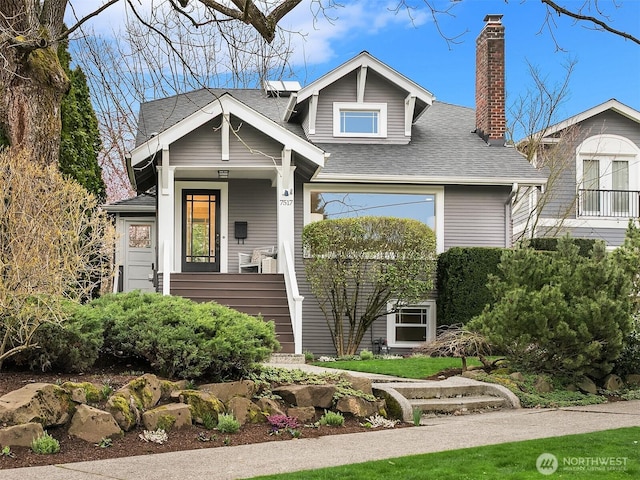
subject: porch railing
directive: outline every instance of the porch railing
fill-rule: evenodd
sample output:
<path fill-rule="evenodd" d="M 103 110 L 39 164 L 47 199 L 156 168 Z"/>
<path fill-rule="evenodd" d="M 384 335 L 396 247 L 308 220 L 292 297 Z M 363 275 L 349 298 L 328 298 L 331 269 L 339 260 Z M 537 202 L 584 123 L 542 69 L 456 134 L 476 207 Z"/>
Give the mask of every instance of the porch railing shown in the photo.
<path fill-rule="evenodd" d="M 640 213 L 640 191 L 620 190 L 608 190 L 578 189 L 578 216 L 585 216 L 627 218 L 638 217 Z"/>
<path fill-rule="evenodd" d="M 300 295 L 295 272 L 294 256 L 290 245 L 287 241 L 283 241 L 280 249 L 279 256 L 282 255 L 283 261 L 283 272 L 286 286 L 288 302 L 290 313 L 294 338 L 294 354 L 302 354 L 302 304 L 304 297 Z"/>

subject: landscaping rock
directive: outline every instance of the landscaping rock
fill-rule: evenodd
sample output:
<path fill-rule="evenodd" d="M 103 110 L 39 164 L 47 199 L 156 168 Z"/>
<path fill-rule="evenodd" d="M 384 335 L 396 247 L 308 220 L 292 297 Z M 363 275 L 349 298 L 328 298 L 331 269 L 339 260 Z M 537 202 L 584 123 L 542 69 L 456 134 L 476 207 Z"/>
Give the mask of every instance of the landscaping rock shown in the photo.
<path fill-rule="evenodd" d="M 258 405 L 257 405 L 247 398 L 241 397 L 232 397 L 227 404 L 227 412 L 232 413 L 242 426 L 247 423 L 257 423 L 265 420 L 265 416 Z"/>
<path fill-rule="evenodd" d="M 178 400 L 180 391 L 188 389 L 187 388 L 188 381 L 182 380 L 175 382 L 164 380 L 160 381 L 161 387 L 161 395 L 160 400 L 168 400 L 173 399 Z"/>
<path fill-rule="evenodd" d="M 352 414 L 357 417 L 362 417 L 362 418 L 370 416 L 378 412 L 378 403 L 368 401 L 360 397 L 348 396 L 339 399 L 335 407 L 339 412 Z"/>
<path fill-rule="evenodd" d="M 630 374 L 626 376 L 625 380 L 627 385 L 631 387 L 640 387 L 640 374 Z"/>
<path fill-rule="evenodd" d="M 109 438 L 113 436 L 122 434 L 122 431 L 115 419 L 110 413 L 87 405 L 80 405 L 76 410 L 68 430 L 69 435 L 79 438 L 88 442 L 95 443 L 99 442 L 104 438 Z"/>
<path fill-rule="evenodd" d="M 314 407 L 308 406 L 310 407 L 291 407 L 287 409 L 287 415 L 291 417 L 295 418 L 302 424 L 306 424 L 310 423 L 314 421 L 316 416 L 316 412 Z"/>
<path fill-rule="evenodd" d="M 202 424 L 204 416 L 211 416 L 213 420 L 217 421 L 219 413 L 223 413 L 226 409 L 220 400 L 208 393 L 197 390 L 185 390 L 180 393 L 179 398 L 180 402 L 189 405 L 193 420 L 197 423 Z"/>
<path fill-rule="evenodd" d="M 0 422 L 9 425 L 15 425 L 34 422 L 40 423 L 45 427 L 64 425 L 70 418 L 74 410 L 75 405 L 66 391 L 60 387 L 52 384 L 40 383 L 34 383 L 8 393 L 0 398 Z"/>
<path fill-rule="evenodd" d="M 520 372 L 514 372 L 509 375 L 509 376 L 511 379 L 517 382 L 524 382 L 525 378 L 523 374 Z"/>
<path fill-rule="evenodd" d="M 593 394 L 593 395 L 597 394 L 597 387 L 595 383 L 590 379 L 587 377 L 583 377 L 578 383 L 577 385 L 578 389 L 586 393 Z"/>
<path fill-rule="evenodd" d="M 288 404 L 303 407 L 308 406 L 322 408 L 330 408 L 333 404 L 333 396 L 336 392 L 336 387 L 332 385 L 288 385 L 272 389 L 273 393 L 278 395 Z"/>
<path fill-rule="evenodd" d="M 34 440 L 44 435 L 44 429 L 40 423 L 27 423 L 25 424 L 12 426 L 0 429 L 0 445 L 4 447 L 6 446 L 13 447 L 30 447 L 33 441 Z"/>
<path fill-rule="evenodd" d="M 356 376 L 345 373 L 341 376 L 351 383 L 354 389 L 361 391 L 366 394 L 371 395 L 373 394 L 372 389 L 372 380 L 369 378 Z"/>
<path fill-rule="evenodd" d="M 126 390 L 121 389 L 115 394 L 110 397 L 107 402 L 106 409 L 113 417 L 122 430 L 128 431 L 140 423 L 141 413 L 136 404 L 135 398 Z"/>
<path fill-rule="evenodd" d="M 268 398 L 261 398 L 255 401 L 259 408 L 268 415 L 286 415 L 279 403 L 272 399 Z"/>
<path fill-rule="evenodd" d="M 603 385 L 603 389 L 610 391 L 616 391 L 620 390 L 624 387 L 624 383 L 621 378 L 617 375 L 613 374 L 609 374 L 604 378 Z"/>
<path fill-rule="evenodd" d="M 232 397 L 240 397 L 251 398 L 255 392 L 256 387 L 254 382 L 250 380 L 244 380 L 238 381 L 224 383 L 206 384 L 199 387 L 199 390 L 205 392 L 209 393 L 220 400 L 222 402 L 226 404 Z"/>
<path fill-rule="evenodd" d="M 192 424 L 192 418 L 191 411 L 188 405 L 181 403 L 173 404 L 163 405 L 147 411 L 142 414 L 142 422 L 146 430 L 156 430 L 162 428 L 167 431 L 171 429 L 175 429 L 190 425 Z"/>
<path fill-rule="evenodd" d="M 100 402 L 103 398 L 100 389 L 95 385 L 89 382 L 65 382 L 60 386 L 70 394 L 74 402 L 83 404 L 88 403 L 95 403 Z"/>
<path fill-rule="evenodd" d="M 553 386 L 549 380 L 545 377 L 541 376 L 538 376 L 535 381 L 534 386 L 535 390 L 539 393 L 549 393 L 553 391 Z"/>

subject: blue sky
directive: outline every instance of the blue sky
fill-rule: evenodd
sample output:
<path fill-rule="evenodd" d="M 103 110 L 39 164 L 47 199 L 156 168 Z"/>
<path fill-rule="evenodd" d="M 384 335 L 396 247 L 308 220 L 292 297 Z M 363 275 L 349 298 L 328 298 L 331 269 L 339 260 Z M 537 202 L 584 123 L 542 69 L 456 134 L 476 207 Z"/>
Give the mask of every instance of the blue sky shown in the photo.
<path fill-rule="evenodd" d="M 329 13 L 336 18 L 331 22 L 311 15 L 310 0 L 306 0 L 281 21 L 281 25 L 306 34 L 306 40 L 299 39 L 293 59 L 298 68 L 298 80 L 304 85 L 365 50 L 433 93 L 438 101 L 474 107 L 475 38 L 483 26 L 483 18 L 488 13 L 504 15 L 503 22 L 506 28 L 506 72 L 508 104 L 524 93 L 532 84 L 527 61 L 539 69 L 549 86 L 561 82 L 566 74 L 563 65 L 572 59 L 577 62 L 569 87 L 569 97 L 559 112 L 559 121 L 613 98 L 640 111 L 640 46 L 609 33 L 595 31 L 564 17 L 553 17 L 556 28 L 551 32 L 544 26 L 545 10 L 538 0 L 464 0 L 456 2 L 450 16 L 440 17 L 440 29 L 450 36 L 465 33 L 456 44 L 448 44 L 439 33 L 421 0 L 409 1 L 420 8 L 412 12 L 413 23 L 406 11 L 395 13 L 388 8 L 398 3 L 394 0 L 344 0 L 343 7 Z M 613 8 L 614 0 L 600 0 L 614 28 L 640 36 L 640 0 L 615 0 L 619 8 Z M 120 2 L 95 19 L 94 27 L 105 32 L 122 23 L 124 3 Z M 103 0 L 81 0 L 76 7 L 78 13 L 101 4 Z M 559 4 L 576 9 L 586 0 L 560 0 Z M 450 0 L 432 0 L 438 5 L 450 4 Z"/>

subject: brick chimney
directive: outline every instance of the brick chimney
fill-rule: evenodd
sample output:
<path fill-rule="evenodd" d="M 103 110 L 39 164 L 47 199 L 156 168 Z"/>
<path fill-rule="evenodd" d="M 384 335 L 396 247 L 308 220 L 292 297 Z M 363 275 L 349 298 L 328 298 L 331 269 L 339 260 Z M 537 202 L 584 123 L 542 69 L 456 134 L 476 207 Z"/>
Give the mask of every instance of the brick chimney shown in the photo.
<path fill-rule="evenodd" d="M 484 17 L 485 26 L 476 40 L 476 133 L 490 145 L 505 145 L 506 122 L 505 109 L 505 69 L 504 26 L 501 21 L 503 15 L 491 14 Z"/>

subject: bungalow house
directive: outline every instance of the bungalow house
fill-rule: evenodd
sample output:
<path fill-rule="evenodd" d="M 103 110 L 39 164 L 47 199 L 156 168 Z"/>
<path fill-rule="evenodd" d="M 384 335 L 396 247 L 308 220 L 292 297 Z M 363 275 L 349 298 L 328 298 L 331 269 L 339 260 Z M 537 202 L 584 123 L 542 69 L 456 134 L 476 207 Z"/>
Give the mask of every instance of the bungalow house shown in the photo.
<path fill-rule="evenodd" d="M 511 200 L 519 189 L 544 185 L 545 177 L 512 148 L 505 145 L 504 66 L 504 28 L 500 15 L 488 15 L 477 43 L 477 110 L 436 101 L 433 94 L 365 51 L 302 88 L 295 82 L 267 81 L 263 89 L 204 89 L 144 103 L 140 108 L 138 137 L 129 161 L 131 179 L 140 196 L 110 205 L 122 237 L 116 256 L 122 272 L 121 290 L 140 288 L 202 300 L 212 299 L 246 312 L 274 320 L 283 352 L 335 354 L 326 324 L 305 277 L 300 233 L 307 223 L 323 217 L 380 213 L 424 219 L 435 231 L 439 253 L 453 246 L 511 246 Z M 385 337 L 392 349 L 410 348 L 435 333 L 435 299 L 379 319 L 371 331 L 371 342 Z M 367 341 L 362 348 L 373 348 Z"/>
<path fill-rule="evenodd" d="M 556 124 L 530 137 L 536 139 L 537 146 L 533 160 L 534 165 L 548 174 L 549 180 L 545 189 L 531 188 L 524 192 L 514 206 L 514 239 L 563 235 L 569 232 L 573 237 L 601 239 L 611 248 L 621 245 L 624 239 L 629 219 L 640 217 L 640 112 L 614 99 L 610 100 Z"/>

